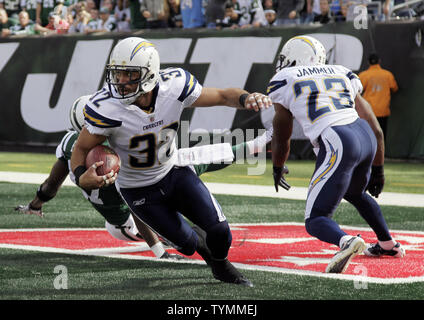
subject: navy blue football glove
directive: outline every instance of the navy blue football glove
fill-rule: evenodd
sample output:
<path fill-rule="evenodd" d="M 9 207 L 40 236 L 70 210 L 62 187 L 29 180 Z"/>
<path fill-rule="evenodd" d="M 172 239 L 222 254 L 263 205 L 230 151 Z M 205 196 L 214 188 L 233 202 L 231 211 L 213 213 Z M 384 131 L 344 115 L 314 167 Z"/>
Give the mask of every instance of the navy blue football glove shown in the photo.
<path fill-rule="evenodd" d="M 273 169 L 274 185 L 277 193 L 278 191 L 278 186 L 280 186 L 286 190 L 289 190 L 291 186 L 288 184 L 284 177 L 284 175 L 289 173 L 288 167 L 284 165 L 282 168 L 273 166 Z"/>
<path fill-rule="evenodd" d="M 373 197 L 378 198 L 379 195 L 382 191 L 384 186 L 385 180 L 383 166 L 372 166 L 370 181 L 369 182 L 366 189 Z"/>

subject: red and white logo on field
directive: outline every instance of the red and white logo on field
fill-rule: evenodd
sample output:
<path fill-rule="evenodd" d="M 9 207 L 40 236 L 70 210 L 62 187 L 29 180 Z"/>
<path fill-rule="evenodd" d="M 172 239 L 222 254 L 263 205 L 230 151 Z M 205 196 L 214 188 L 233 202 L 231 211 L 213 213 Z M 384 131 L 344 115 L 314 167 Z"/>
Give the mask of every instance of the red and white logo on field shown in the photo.
<path fill-rule="evenodd" d="M 240 268 L 310 275 L 352 279 L 356 276 L 366 277 L 368 281 L 387 283 L 418 282 L 424 281 L 424 266 L 422 262 L 424 250 L 424 232 L 397 231 L 392 233 L 393 237 L 402 244 L 406 251 L 406 256 L 402 258 L 384 257 L 376 258 L 360 255 L 355 257 L 343 275 L 324 274 L 325 268 L 334 254 L 340 249 L 336 246 L 324 243 L 307 234 L 303 225 L 299 223 L 280 223 L 276 224 L 232 224 L 233 241 L 229 256 L 230 260 Z M 149 249 L 145 242 L 127 242 L 114 239 L 104 229 L 39 229 L 7 230 L 2 229 L 0 233 L 0 247 L 64 253 L 97 255 L 131 259 L 148 259 L 153 257 L 153 253 Z M 376 242 L 375 234 L 369 229 L 361 228 L 343 227 L 345 231 L 353 235 L 361 234 L 362 238 L 368 243 Z M 199 260 L 200 256 L 196 254 L 189 258 Z M 172 249 L 170 252 L 177 252 Z"/>

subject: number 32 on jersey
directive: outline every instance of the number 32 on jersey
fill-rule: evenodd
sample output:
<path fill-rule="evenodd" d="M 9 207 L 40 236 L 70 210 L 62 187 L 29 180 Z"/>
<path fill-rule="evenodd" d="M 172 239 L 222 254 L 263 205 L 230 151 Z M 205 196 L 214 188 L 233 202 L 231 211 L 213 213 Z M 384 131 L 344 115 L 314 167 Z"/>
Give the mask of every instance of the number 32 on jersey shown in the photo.
<path fill-rule="evenodd" d="M 158 140 L 156 140 L 156 133 L 149 133 L 132 137 L 130 140 L 129 149 L 134 150 L 139 149 L 137 156 L 129 155 L 129 163 L 132 168 L 137 169 L 146 169 L 152 167 L 157 159 L 159 163 L 167 161 L 172 155 L 174 146 L 173 142 L 179 126 L 179 122 L 177 121 L 161 129 L 158 134 Z"/>

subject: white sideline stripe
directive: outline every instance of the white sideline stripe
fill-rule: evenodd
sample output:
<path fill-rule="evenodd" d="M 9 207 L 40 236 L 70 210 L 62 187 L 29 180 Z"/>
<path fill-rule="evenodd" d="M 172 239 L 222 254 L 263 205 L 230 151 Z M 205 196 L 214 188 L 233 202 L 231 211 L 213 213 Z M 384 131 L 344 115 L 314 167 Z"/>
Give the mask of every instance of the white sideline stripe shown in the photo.
<path fill-rule="evenodd" d="M 276 267 L 271 267 L 236 263 L 232 264 L 239 269 L 258 271 L 262 271 L 303 276 L 311 276 L 323 278 L 335 279 L 349 281 L 356 281 L 359 283 L 394 284 L 402 284 L 409 283 L 424 282 L 424 277 L 392 278 L 385 279 L 381 278 L 369 277 L 358 275 L 336 274 L 331 274 L 313 271 L 288 269 Z M 200 260 L 193 260 L 189 259 L 183 260 L 173 260 L 159 259 L 155 257 L 150 257 L 129 255 L 125 255 L 114 253 L 120 248 L 114 248 L 114 250 L 106 251 L 75 250 L 54 248 L 23 245 L 18 245 L 0 244 L 0 248 L 25 250 L 41 252 L 67 254 L 73 255 L 92 256 L 133 260 L 145 260 L 163 262 L 198 264 L 205 264 L 205 262 Z M 126 251 L 131 252 L 143 251 L 141 250 L 136 250 L 132 251 Z"/>
<path fill-rule="evenodd" d="M 274 186 L 248 185 L 242 184 L 210 183 L 204 183 L 213 194 L 219 194 L 245 196 L 267 197 L 297 200 L 306 200 L 307 188 L 299 187 L 293 187 L 288 191 L 280 189 L 278 193 L 275 192 Z M 404 207 L 424 207 L 424 194 L 418 194 L 396 193 L 388 192 L 384 192 L 375 200 L 381 205 L 388 205 Z M 13 172 L 0 171 L 0 181 L 16 183 L 22 183 L 41 184 L 48 176 L 48 174 Z M 65 186 L 76 186 L 67 176 L 63 184 Z"/>
<path fill-rule="evenodd" d="M 306 276 L 313 276 L 322 278 L 337 279 L 342 280 L 355 281 L 362 284 L 366 283 L 387 284 L 402 284 L 420 282 L 424 282 L 424 277 L 418 277 L 396 278 L 386 278 L 388 279 L 380 278 L 370 277 L 358 275 L 338 274 L 332 274 L 313 271 L 297 270 L 274 267 L 258 266 L 254 265 L 250 265 L 238 263 L 233 263 L 234 266 L 240 269 L 248 270 L 261 271 L 274 272 L 279 273 Z"/>

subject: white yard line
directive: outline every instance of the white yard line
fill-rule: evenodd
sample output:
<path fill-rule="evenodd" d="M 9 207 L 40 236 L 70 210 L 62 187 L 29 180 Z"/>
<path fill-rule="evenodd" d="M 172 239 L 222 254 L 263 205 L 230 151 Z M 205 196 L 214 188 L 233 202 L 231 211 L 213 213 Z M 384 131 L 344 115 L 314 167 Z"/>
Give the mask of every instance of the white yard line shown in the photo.
<path fill-rule="evenodd" d="M 293 187 L 288 191 L 281 189 L 281 187 L 277 194 L 273 186 L 238 184 L 212 183 L 205 183 L 206 185 L 213 194 L 220 194 L 246 196 L 268 197 L 285 199 L 306 200 L 307 188 L 299 187 Z M 424 207 L 424 194 L 418 194 L 396 193 L 388 192 L 384 192 L 375 200 L 381 205 L 388 205 L 404 207 Z M 0 172 L 0 181 L 19 183 L 24 183 L 41 184 L 48 176 L 48 174 L 29 173 L 17 172 Z M 63 185 L 66 186 L 75 186 L 69 178 L 68 176 Z"/>

